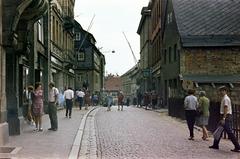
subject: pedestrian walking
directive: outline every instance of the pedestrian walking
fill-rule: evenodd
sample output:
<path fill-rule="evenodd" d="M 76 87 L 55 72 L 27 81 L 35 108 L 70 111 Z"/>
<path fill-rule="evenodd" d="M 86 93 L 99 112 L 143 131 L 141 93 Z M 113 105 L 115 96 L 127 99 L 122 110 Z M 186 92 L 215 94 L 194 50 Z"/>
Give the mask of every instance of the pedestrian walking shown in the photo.
<path fill-rule="evenodd" d="M 107 95 L 106 99 L 107 103 L 107 111 L 111 111 L 111 107 L 113 102 L 113 97 L 112 97 L 110 92 L 108 92 Z"/>
<path fill-rule="evenodd" d="M 134 96 L 133 101 L 133 105 L 136 106 L 137 106 L 137 98 L 138 97 Z"/>
<path fill-rule="evenodd" d="M 151 98 L 152 102 L 151 100 L 152 104 L 152 109 L 155 109 L 157 104 L 157 101 L 158 97 L 157 99 L 157 94 L 155 90 L 153 92 L 152 90 Z"/>
<path fill-rule="evenodd" d="M 96 93 L 92 95 L 92 101 L 94 106 L 96 106 L 98 103 L 98 97 L 97 93 Z"/>
<path fill-rule="evenodd" d="M 64 91 L 64 98 L 66 102 L 66 114 L 65 115 L 67 119 L 68 117 L 71 118 L 72 110 L 74 96 L 74 92 L 71 87 L 68 87 L 68 89 Z"/>
<path fill-rule="evenodd" d="M 28 88 L 27 90 L 25 86 L 23 89 L 23 99 L 22 97 L 23 101 L 22 114 L 24 118 L 24 122 L 27 123 L 28 123 L 29 119 L 28 118 Z"/>
<path fill-rule="evenodd" d="M 194 126 L 196 118 L 196 110 L 198 106 L 198 104 L 197 97 L 193 94 L 195 94 L 195 90 L 191 89 L 188 90 L 188 95 L 189 96 L 185 97 L 184 104 L 185 112 L 188 128 L 190 133 L 190 137 L 187 139 L 191 140 L 194 140 Z"/>
<path fill-rule="evenodd" d="M 84 100 L 85 106 L 85 110 L 88 110 L 88 108 L 91 104 L 91 98 L 90 91 L 88 90 L 86 90 Z"/>
<path fill-rule="evenodd" d="M 35 123 L 36 127 L 34 131 L 43 131 L 42 124 L 43 107 L 43 95 L 42 84 L 39 82 L 38 81 L 35 85 L 35 90 L 33 94 L 33 112 L 35 120 Z"/>
<path fill-rule="evenodd" d="M 144 101 L 143 100 L 145 108 L 147 110 L 148 107 L 150 103 L 150 95 L 147 91 L 146 93 L 145 91 L 143 99 Z"/>
<path fill-rule="evenodd" d="M 76 93 L 78 102 L 79 104 L 79 108 L 81 111 L 83 104 L 85 94 L 80 88 Z"/>
<path fill-rule="evenodd" d="M 28 86 L 27 100 L 28 102 L 28 118 L 30 122 L 31 125 L 35 125 L 33 113 L 33 100 L 34 94 L 33 93 L 34 87 L 32 86 Z"/>
<path fill-rule="evenodd" d="M 199 111 L 200 115 L 197 119 L 197 121 L 198 125 L 202 127 L 203 136 L 202 137 L 203 140 L 207 140 L 208 136 L 208 132 L 206 126 L 208 125 L 209 113 L 209 108 L 210 102 L 208 98 L 206 96 L 206 92 L 204 91 L 200 91 L 199 94 L 200 98 L 199 96 L 199 106 L 197 110 Z"/>
<path fill-rule="evenodd" d="M 121 111 L 123 111 L 123 104 L 124 96 L 122 91 L 119 91 L 118 96 L 118 110 L 120 110 L 120 105 L 121 107 Z"/>
<path fill-rule="evenodd" d="M 142 102 L 141 104 L 142 101 L 142 97 L 143 98 L 142 94 L 139 90 L 137 93 L 137 107 L 141 107 Z"/>
<path fill-rule="evenodd" d="M 221 119 L 220 124 L 221 124 L 228 135 L 228 137 L 231 141 L 233 144 L 235 148 L 230 151 L 236 152 L 240 152 L 240 146 L 238 142 L 236 137 L 234 136 L 232 128 L 232 110 L 231 101 L 227 94 L 227 87 L 225 86 L 223 86 L 219 88 L 220 96 L 221 94 L 222 98 L 220 108 Z M 215 149 L 219 149 L 219 143 L 221 139 L 223 131 L 218 139 L 214 139 L 214 141 L 212 146 L 209 146 L 209 148 Z"/>
<path fill-rule="evenodd" d="M 58 127 L 57 110 L 58 97 L 59 93 L 58 89 L 56 88 L 53 82 L 52 81 L 49 85 L 49 92 L 48 96 L 49 94 L 48 101 L 48 111 L 51 127 L 47 130 L 50 130 L 57 131 Z"/>
<path fill-rule="evenodd" d="M 128 97 L 126 101 L 127 108 L 130 104 L 130 98 Z"/>

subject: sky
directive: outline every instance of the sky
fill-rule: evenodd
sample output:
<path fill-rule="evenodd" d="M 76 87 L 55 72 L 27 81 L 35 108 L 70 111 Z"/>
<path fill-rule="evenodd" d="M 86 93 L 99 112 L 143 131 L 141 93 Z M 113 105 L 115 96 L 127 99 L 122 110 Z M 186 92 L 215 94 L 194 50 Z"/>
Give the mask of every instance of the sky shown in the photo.
<path fill-rule="evenodd" d="M 142 7 L 147 6 L 149 1 L 150 0 L 86 0 L 76 0 L 74 10 L 75 18 L 82 26 L 86 30 L 89 28 L 91 20 L 93 20 L 92 26 L 89 31 L 89 32 L 93 34 L 97 42 L 96 45 L 105 56 L 106 64 L 105 68 L 106 74 L 110 74 L 109 73 L 121 75 L 125 73 L 135 65 L 135 62 L 129 46 L 122 32 L 124 32 L 128 40 L 137 59 L 139 61 L 140 53 L 140 38 L 137 32 L 138 27 L 141 17 L 141 11 Z M 111 53 L 114 49 L 115 53 Z"/>

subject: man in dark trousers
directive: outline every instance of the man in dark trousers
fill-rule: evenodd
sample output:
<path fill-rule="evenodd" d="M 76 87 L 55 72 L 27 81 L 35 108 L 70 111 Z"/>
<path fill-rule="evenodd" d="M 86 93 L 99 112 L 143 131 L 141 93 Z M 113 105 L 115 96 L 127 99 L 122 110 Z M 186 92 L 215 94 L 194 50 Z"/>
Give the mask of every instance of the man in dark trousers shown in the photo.
<path fill-rule="evenodd" d="M 49 101 L 48 106 L 48 110 L 50 121 L 51 127 L 47 130 L 51 130 L 56 131 L 58 128 L 57 111 L 57 105 L 59 92 L 57 88 L 54 87 L 54 83 L 52 81 L 49 85 L 49 94 L 48 103 Z"/>
<path fill-rule="evenodd" d="M 224 129 L 227 133 L 229 138 L 232 142 L 235 147 L 235 148 L 230 151 L 236 152 L 240 152 L 240 146 L 235 136 L 234 136 L 231 124 L 232 122 L 232 110 L 231 101 L 227 94 L 227 88 L 224 86 L 221 87 L 219 87 L 219 90 L 222 97 L 220 109 L 220 113 L 222 118 L 220 122 L 222 125 Z M 222 132 L 221 135 L 221 136 L 217 141 L 215 138 L 212 146 L 209 146 L 209 148 L 214 149 L 219 149 L 219 143 L 222 136 Z"/>
<path fill-rule="evenodd" d="M 68 87 L 68 89 L 64 91 L 64 97 L 66 101 L 66 119 L 67 117 L 71 118 L 72 110 L 74 96 L 74 92 L 71 87 Z"/>

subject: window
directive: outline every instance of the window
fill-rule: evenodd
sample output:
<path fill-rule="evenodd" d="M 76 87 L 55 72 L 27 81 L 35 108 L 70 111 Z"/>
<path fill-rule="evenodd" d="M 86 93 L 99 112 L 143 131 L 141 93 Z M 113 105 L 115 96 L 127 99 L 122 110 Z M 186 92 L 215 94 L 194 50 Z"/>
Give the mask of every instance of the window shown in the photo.
<path fill-rule="evenodd" d="M 172 57 L 172 50 L 170 46 L 169 48 L 169 63 L 171 63 Z"/>
<path fill-rule="evenodd" d="M 42 18 L 38 20 L 37 23 L 37 30 L 38 34 L 37 32 L 38 36 L 38 40 L 42 43 L 44 43 L 44 39 L 43 26 L 43 18 Z"/>
<path fill-rule="evenodd" d="M 168 50 L 164 49 L 164 64 L 166 64 L 167 60 L 167 51 Z"/>
<path fill-rule="evenodd" d="M 174 61 L 177 61 L 177 45 L 175 43 L 174 48 Z"/>
<path fill-rule="evenodd" d="M 83 52 L 79 52 L 77 56 L 77 60 L 80 61 L 85 61 L 85 53 Z"/>
<path fill-rule="evenodd" d="M 52 40 L 55 41 L 55 18 L 56 17 L 52 16 L 52 32 L 51 37 L 52 35 Z"/>
<path fill-rule="evenodd" d="M 75 40 L 80 40 L 81 39 L 81 35 L 78 31 L 78 33 L 76 33 L 75 38 Z"/>
<path fill-rule="evenodd" d="M 78 79 L 81 83 L 82 81 L 82 75 L 79 75 Z"/>
<path fill-rule="evenodd" d="M 99 78 L 97 74 L 95 74 L 95 83 L 98 84 L 98 78 Z"/>
<path fill-rule="evenodd" d="M 167 22 L 168 24 L 172 22 L 172 12 L 170 12 L 167 16 Z"/>

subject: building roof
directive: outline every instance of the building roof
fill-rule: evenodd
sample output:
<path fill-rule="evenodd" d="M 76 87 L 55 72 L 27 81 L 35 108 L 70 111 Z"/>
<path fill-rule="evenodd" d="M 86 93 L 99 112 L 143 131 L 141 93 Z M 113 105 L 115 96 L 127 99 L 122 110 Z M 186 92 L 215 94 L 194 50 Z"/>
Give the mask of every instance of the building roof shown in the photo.
<path fill-rule="evenodd" d="M 143 26 L 143 24 L 147 16 L 150 16 L 151 12 L 151 9 L 150 11 L 148 7 L 143 7 L 141 11 L 141 16 L 142 14 L 141 18 L 137 31 L 138 34 L 140 34 Z"/>
<path fill-rule="evenodd" d="M 139 62 L 131 68 L 120 77 L 128 76 L 131 75 L 129 76 L 134 75 L 139 71 L 139 64 L 140 66 Z"/>
<path fill-rule="evenodd" d="M 184 47 L 207 46 L 240 46 L 240 0 L 172 0 L 173 4 L 174 12 L 179 33 L 181 37 L 182 42 Z"/>

